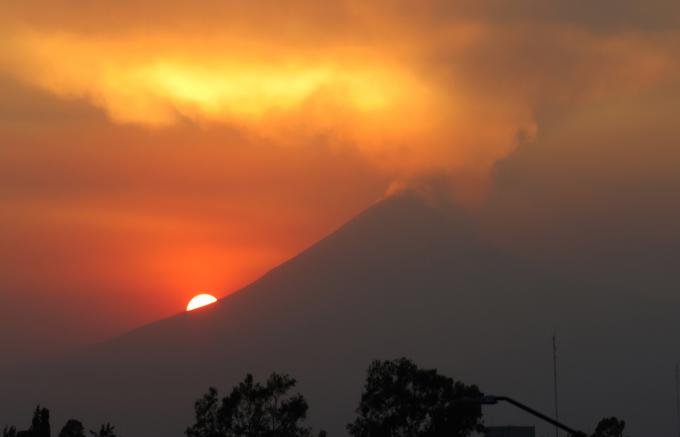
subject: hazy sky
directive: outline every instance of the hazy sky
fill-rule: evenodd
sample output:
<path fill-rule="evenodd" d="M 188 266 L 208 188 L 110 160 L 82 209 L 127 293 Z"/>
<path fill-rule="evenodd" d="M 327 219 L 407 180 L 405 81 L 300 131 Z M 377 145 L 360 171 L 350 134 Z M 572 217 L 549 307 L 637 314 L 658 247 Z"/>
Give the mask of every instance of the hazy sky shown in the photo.
<path fill-rule="evenodd" d="M 196 292 L 229 293 L 320 238 L 372 203 L 407 186 L 452 196 L 483 222 L 490 236 L 511 249 L 603 254 L 616 248 L 642 254 L 676 253 L 680 232 L 677 193 L 680 188 L 680 4 L 676 1 L 436 1 L 193 1 L 28 1 L 4 3 L 0 17 L 0 307 L 0 346 L 16 358 L 101 338 L 179 311 Z"/>

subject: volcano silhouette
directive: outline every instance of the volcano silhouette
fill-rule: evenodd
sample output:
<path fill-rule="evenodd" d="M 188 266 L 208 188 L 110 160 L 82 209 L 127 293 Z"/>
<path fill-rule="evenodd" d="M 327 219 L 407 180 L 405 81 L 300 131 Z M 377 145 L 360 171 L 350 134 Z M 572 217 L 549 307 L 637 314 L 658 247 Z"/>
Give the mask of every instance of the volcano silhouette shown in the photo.
<path fill-rule="evenodd" d="M 552 408 L 552 360 L 549 338 L 558 327 L 566 344 L 562 350 L 564 420 L 587 429 L 601 416 L 618 414 L 649 429 L 665 429 L 667 415 L 654 409 L 640 410 L 640 395 L 668 396 L 668 385 L 653 381 L 653 367 L 624 359 L 632 353 L 644 355 L 660 345 L 637 328 L 622 341 L 620 332 L 631 327 L 625 317 L 607 317 L 611 295 L 565 274 L 555 274 L 524 260 L 496 250 L 479 237 L 464 213 L 454 208 L 434 208 L 409 193 L 377 203 L 326 238 L 239 291 L 203 309 L 155 322 L 115 339 L 54 362 L 23 371 L 21 377 L 14 377 L 0 396 L 3 411 L 10 411 L 9 419 L 26 415 L 37 402 L 50 407 L 57 420 L 73 416 L 94 424 L 111 420 L 125 437 L 179 437 L 193 419 L 193 401 L 214 385 L 224 394 L 249 372 L 262 379 L 272 371 L 289 373 L 300 381 L 298 387 L 310 403 L 309 422 L 333 436 L 346 435 L 345 426 L 353 417 L 369 361 L 407 356 L 423 367 L 434 367 L 457 379 L 478 384 L 483 391 L 512 395 L 549 412 Z M 660 330 L 669 319 L 654 317 L 647 331 Z M 646 373 L 645 381 L 630 376 L 637 371 Z"/>

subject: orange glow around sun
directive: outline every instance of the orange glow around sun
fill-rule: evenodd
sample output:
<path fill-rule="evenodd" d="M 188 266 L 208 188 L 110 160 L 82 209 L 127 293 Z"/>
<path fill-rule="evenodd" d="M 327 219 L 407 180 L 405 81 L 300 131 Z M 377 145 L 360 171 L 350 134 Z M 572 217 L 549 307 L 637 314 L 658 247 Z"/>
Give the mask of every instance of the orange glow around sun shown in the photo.
<path fill-rule="evenodd" d="M 192 298 L 187 305 L 186 311 L 192 311 L 199 308 L 215 303 L 217 300 L 215 297 L 209 294 L 199 294 Z"/>

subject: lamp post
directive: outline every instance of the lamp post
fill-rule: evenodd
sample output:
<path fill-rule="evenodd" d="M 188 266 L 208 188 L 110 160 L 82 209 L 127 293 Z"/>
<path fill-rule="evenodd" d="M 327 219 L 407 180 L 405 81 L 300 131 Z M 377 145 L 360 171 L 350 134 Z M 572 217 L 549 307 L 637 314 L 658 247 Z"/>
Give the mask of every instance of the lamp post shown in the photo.
<path fill-rule="evenodd" d="M 584 433 L 576 430 L 536 410 L 509 397 L 505 396 L 486 395 L 479 398 L 473 398 L 461 400 L 464 403 L 476 403 L 482 405 L 494 405 L 500 402 L 504 401 L 549 423 L 567 432 L 572 436 L 578 437 L 587 435 Z"/>

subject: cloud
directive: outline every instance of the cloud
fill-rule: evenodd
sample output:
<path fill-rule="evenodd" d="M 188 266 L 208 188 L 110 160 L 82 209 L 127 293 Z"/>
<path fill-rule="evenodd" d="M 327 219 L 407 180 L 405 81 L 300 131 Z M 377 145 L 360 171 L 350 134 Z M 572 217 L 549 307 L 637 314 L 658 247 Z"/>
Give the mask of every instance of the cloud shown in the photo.
<path fill-rule="evenodd" d="M 637 94 L 610 96 L 597 102 L 574 106 L 568 111 L 542 111 L 537 115 L 542 129 L 536 138 L 521 145 L 516 152 L 498 163 L 495 170 L 493 188 L 481 215 L 489 233 L 506 247 L 547 259 L 557 259 L 559 264 L 595 272 L 607 281 L 625 280 L 635 272 L 653 273 L 647 280 L 677 277 L 673 270 L 680 244 L 680 209 L 676 200 L 680 179 L 677 167 L 680 162 L 680 130 L 675 119 L 680 107 L 680 82 L 676 79 Z"/>
<path fill-rule="evenodd" d="M 451 173 L 458 197 L 479 199 L 488 189 L 489 173 L 495 162 L 514 150 L 519 136 L 533 136 L 538 128 L 534 114 L 541 106 L 565 104 L 647 88 L 665 77 L 674 66 L 672 43 L 678 36 L 628 29 L 599 33 L 599 11 L 538 7 L 532 2 L 521 3 L 506 16 L 493 7 L 464 2 L 434 2 L 417 9 L 408 2 L 365 4 L 358 2 L 333 2 L 328 8 L 302 1 L 287 3 L 208 2 L 202 7 L 162 7 L 154 1 L 140 5 L 123 2 L 110 7 L 94 6 L 64 10 L 52 5 L 13 6 L 14 24 L 6 29 L 2 67 L 18 78 L 64 98 L 85 99 L 106 112 L 113 122 L 140 124 L 157 128 L 184 122 L 229 124 L 249 134 L 284 143 L 310 142 L 320 134 L 360 149 L 379 167 L 393 172 L 399 183 L 432 171 Z M 153 24 L 140 21 L 151 9 L 155 11 Z"/>

